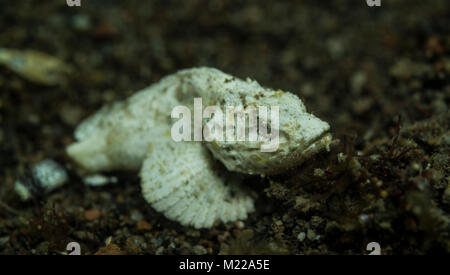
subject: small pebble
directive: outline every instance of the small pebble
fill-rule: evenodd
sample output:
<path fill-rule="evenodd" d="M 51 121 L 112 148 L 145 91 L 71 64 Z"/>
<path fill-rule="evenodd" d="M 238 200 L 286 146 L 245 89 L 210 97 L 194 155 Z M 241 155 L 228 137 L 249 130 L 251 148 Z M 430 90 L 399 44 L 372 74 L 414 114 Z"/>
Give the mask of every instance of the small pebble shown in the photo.
<path fill-rule="evenodd" d="M 317 235 L 316 234 L 313 230 L 309 229 L 307 231 L 307 238 L 312 241 L 317 239 Z"/>
<path fill-rule="evenodd" d="M 95 254 L 96 255 L 125 255 L 126 253 L 122 251 L 121 251 L 120 247 L 115 244 L 110 244 L 108 245 L 100 248 Z"/>
<path fill-rule="evenodd" d="M 203 255 L 207 254 L 207 250 L 202 246 L 201 245 L 197 245 L 193 247 L 193 251 L 195 255 Z"/>
<path fill-rule="evenodd" d="M 149 223 L 143 220 L 142 220 L 137 223 L 137 229 L 140 231 L 150 231 L 152 229 L 152 225 Z"/>
<path fill-rule="evenodd" d="M 305 232 L 301 232 L 297 235 L 297 239 L 301 242 L 306 238 L 306 236 Z"/>
<path fill-rule="evenodd" d="M 95 175 L 90 175 L 83 178 L 83 183 L 84 181 L 85 185 L 95 187 L 103 186 L 111 183 L 115 183 L 117 182 L 117 178 L 115 177 L 108 177 L 103 175 L 97 174 L 93 174 Z"/>
<path fill-rule="evenodd" d="M 84 213 L 85 218 L 89 221 L 91 221 L 99 219 L 101 215 L 101 212 L 99 210 L 95 209 L 90 209 L 92 210 L 86 210 Z"/>
<path fill-rule="evenodd" d="M 321 168 L 317 168 L 315 169 L 314 170 L 314 176 L 319 177 L 323 177 L 325 174 L 324 170 L 320 169 Z"/>
<path fill-rule="evenodd" d="M 112 241 L 112 236 L 108 236 L 110 237 L 106 238 L 105 243 L 105 245 L 109 245 Z"/>
<path fill-rule="evenodd" d="M 143 220 L 144 219 L 143 215 L 139 210 L 135 209 L 131 211 L 130 219 L 134 222 L 138 222 Z"/>
<path fill-rule="evenodd" d="M 86 31 L 90 29 L 91 27 L 91 21 L 89 16 L 85 14 L 76 14 L 72 19 L 72 24 L 75 30 L 82 31 Z"/>
<path fill-rule="evenodd" d="M 164 246 L 163 248 L 162 246 L 158 248 L 155 252 L 156 255 L 162 255 L 164 252 Z"/>

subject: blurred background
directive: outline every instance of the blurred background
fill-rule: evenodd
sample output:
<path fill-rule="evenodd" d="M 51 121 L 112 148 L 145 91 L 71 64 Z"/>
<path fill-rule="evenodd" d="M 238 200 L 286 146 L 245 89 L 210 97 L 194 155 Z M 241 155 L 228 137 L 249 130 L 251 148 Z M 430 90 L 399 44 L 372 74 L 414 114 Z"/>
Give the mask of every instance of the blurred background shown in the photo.
<path fill-rule="evenodd" d="M 84 253 L 129 254 L 231 254 L 235 253 L 326 254 L 366 254 L 366 242 L 379 240 L 384 254 L 448 253 L 450 249 L 449 125 L 450 71 L 450 3 L 445 0 L 420 1 L 402 0 L 381 0 L 381 7 L 368 7 L 365 0 L 307 1 L 200 0 L 178 1 L 127 1 L 81 0 L 81 7 L 68 7 L 65 0 L 39 1 L 22 0 L 16 1 L 0 0 L 0 201 L 0 254 L 57 254 L 65 250 L 65 244 L 72 239 L 80 242 Z M 261 200 L 258 212 L 246 221 L 225 225 L 206 231 L 183 228 L 166 220 L 151 209 L 141 197 L 137 175 L 120 175 L 119 184 L 98 189 L 86 188 L 74 174 L 70 184 L 40 200 L 21 203 L 12 190 L 16 177 L 26 172 L 28 165 L 46 158 L 53 158 L 63 163 L 67 161 L 63 148 L 73 142 L 73 128 L 84 118 L 106 103 L 122 99 L 180 69 L 197 66 L 210 66 L 239 77 L 256 79 L 261 85 L 291 91 L 301 98 L 312 113 L 331 124 L 333 135 L 341 142 L 332 152 L 286 174 L 271 178 L 249 180 L 259 191 Z M 33 64 L 34 55 L 24 55 L 28 49 L 52 56 L 38 59 L 55 65 L 51 77 L 44 66 Z M 24 69 L 18 69 L 10 55 L 21 57 L 32 65 Z M 346 161 L 337 162 L 339 153 L 345 153 Z"/>

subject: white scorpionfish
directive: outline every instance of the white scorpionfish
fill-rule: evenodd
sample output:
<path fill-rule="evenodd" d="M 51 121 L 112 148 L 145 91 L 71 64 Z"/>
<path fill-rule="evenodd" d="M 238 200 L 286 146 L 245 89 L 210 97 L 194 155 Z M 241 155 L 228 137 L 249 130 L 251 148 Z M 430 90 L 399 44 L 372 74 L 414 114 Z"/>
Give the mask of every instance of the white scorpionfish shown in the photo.
<path fill-rule="evenodd" d="M 302 101 L 294 94 L 262 87 L 255 81 L 248 79 L 244 81 L 212 68 L 193 68 L 180 71 L 164 78 L 127 99 L 104 107 L 81 123 L 76 129 L 75 134 L 76 142 L 67 148 L 68 155 L 73 159 L 84 173 L 91 174 L 114 170 L 140 171 L 142 190 L 144 197 L 157 211 L 161 212 L 169 219 L 197 228 L 209 228 L 217 221 L 226 222 L 244 219 L 254 210 L 254 195 L 243 186 L 242 174 L 257 174 L 262 175 L 279 173 L 300 163 L 330 144 L 329 124 L 308 113 Z M 175 106 L 183 105 L 192 107 L 195 98 L 202 98 L 204 106 L 279 106 L 279 145 L 275 152 L 261 152 L 260 147 L 262 141 L 252 142 L 230 142 L 224 141 L 204 142 L 176 142 L 171 138 L 172 110 Z M 269 117 L 265 123 L 271 122 Z"/>

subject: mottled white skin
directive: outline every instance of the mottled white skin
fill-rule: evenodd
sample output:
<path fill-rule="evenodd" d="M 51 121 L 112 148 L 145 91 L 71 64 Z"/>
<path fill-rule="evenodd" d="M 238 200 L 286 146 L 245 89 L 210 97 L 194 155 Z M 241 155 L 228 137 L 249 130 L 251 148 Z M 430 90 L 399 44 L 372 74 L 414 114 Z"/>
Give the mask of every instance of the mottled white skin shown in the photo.
<path fill-rule="evenodd" d="M 257 109 L 262 105 L 269 109 L 273 106 L 279 106 L 279 146 L 275 152 L 261 152 L 262 141 L 254 142 L 238 142 L 218 141 L 205 143 L 216 158 L 222 161 L 228 170 L 249 174 L 275 174 L 303 162 L 305 158 L 304 151 L 313 146 L 316 152 L 329 144 L 331 137 L 326 135 L 330 128 L 329 124 L 308 113 L 302 101 L 295 95 L 291 93 L 261 87 L 256 81 L 248 79 L 244 81 L 215 70 L 215 72 L 204 76 L 202 81 L 196 81 L 200 76 L 193 77 L 192 85 L 195 90 L 204 91 L 201 95 L 205 105 L 244 106 L 244 107 L 253 106 Z M 271 125 L 269 115 L 266 124 Z M 201 75 L 203 71 L 194 72 Z"/>
<path fill-rule="evenodd" d="M 237 186 L 240 201 L 247 201 L 238 203 L 233 198 L 227 207 L 223 207 L 223 202 L 231 200 L 226 190 L 235 185 L 227 185 L 227 176 L 218 175 L 223 169 L 211 169 L 212 156 L 222 162 L 228 170 L 248 174 L 263 174 L 276 173 L 300 163 L 330 143 L 329 125 L 307 112 L 305 107 L 298 97 L 293 94 L 261 87 L 257 82 L 248 79 L 244 81 L 212 68 L 195 68 L 184 70 L 163 78 L 157 83 L 137 93 L 125 100 L 105 107 L 81 123 L 75 131 L 76 142 L 67 148 L 68 155 L 83 169 L 89 173 L 116 170 L 125 170 L 138 171 L 143 164 L 141 172 L 143 194 L 156 210 L 162 211 L 169 219 L 197 227 L 210 227 L 215 220 L 230 221 L 244 218 L 253 208 L 253 200 L 249 194 Z M 173 107 L 183 105 L 192 107 L 195 97 L 202 97 L 204 107 L 213 105 L 226 106 L 280 106 L 280 145 L 276 152 L 261 152 L 259 142 L 182 142 L 177 144 L 171 140 L 170 129 L 173 121 L 170 116 Z M 174 186 L 173 190 L 165 200 L 158 195 L 167 186 Z M 192 209 L 200 209 L 209 208 L 200 213 L 178 212 L 192 204 Z M 222 212 L 208 212 L 221 205 Z M 198 190 L 206 190 L 200 195 Z M 222 190 L 215 195 L 216 190 Z M 176 208 L 170 207 L 176 203 Z M 270 124 L 270 118 L 266 123 Z M 189 181 L 188 185 L 183 183 Z"/>
<path fill-rule="evenodd" d="M 152 142 L 164 136 L 170 136 L 170 127 L 172 123 L 170 116 L 173 107 L 180 105 L 192 106 L 194 97 L 201 97 L 205 106 L 217 105 L 224 106 L 280 106 L 280 145 L 277 151 L 271 153 L 261 152 L 261 142 L 236 142 L 218 141 L 204 144 L 211 150 L 215 157 L 222 161 L 228 170 L 250 174 L 261 174 L 274 173 L 298 164 L 304 160 L 302 152 L 312 145 L 320 149 L 329 144 L 330 137 L 322 137 L 329 129 L 329 124 L 306 112 L 304 104 L 293 94 L 261 87 L 256 81 L 249 80 L 245 81 L 233 77 L 218 70 L 210 68 L 196 68 L 182 71 L 164 78 L 159 82 L 141 91 L 124 101 L 107 106 L 86 120 L 76 129 L 75 136 L 79 142 L 69 146 L 68 153 L 84 168 L 91 171 L 106 171 L 116 169 L 138 169 L 146 155 L 146 147 Z"/>

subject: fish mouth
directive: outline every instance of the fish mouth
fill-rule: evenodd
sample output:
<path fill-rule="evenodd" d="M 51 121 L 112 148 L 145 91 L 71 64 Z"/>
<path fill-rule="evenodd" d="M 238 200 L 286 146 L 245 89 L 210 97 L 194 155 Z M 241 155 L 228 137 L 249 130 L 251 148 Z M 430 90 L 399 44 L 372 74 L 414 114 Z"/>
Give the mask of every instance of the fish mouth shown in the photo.
<path fill-rule="evenodd" d="M 299 149 L 288 156 L 281 162 L 284 164 L 283 167 L 278 166 L 278 167 L 269 171 L 264 174 L 269 175 L 279 174 L 285 172 L 290 169 L 299 165 L 309 159 L 318 152 L 326 148 L 329 152 L 329 148 L 328 148 L 332 141 L 332 135 L 329 131 L 325 131 L 320 135 L 309 143 L 306 148 L 302 147 L 303 149 L 299 148 Z"/>
<path fill-rule="evenodd" d="M 326 131 L 320 135 L 309 144 L 302 152 L 302 157 L 301 155 L 302 160 L 301 162 L 305 161 L 306 160 L 319 151 L 323 150 L 325 147 L 329 152 L 329 144 L 330 146 L 332 140 L 332 136 L 330 132 Z"/>

